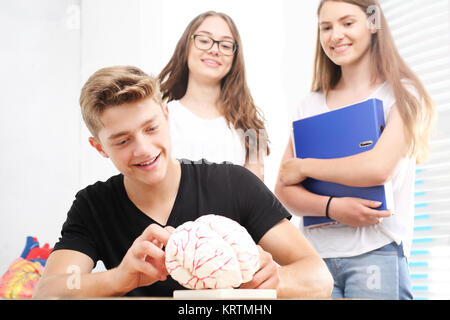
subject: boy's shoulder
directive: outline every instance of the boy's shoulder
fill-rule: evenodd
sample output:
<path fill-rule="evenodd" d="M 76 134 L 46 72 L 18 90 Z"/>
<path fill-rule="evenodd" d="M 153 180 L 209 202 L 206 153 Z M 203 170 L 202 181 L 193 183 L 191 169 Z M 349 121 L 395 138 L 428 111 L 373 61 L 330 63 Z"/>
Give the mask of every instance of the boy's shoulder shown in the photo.
<path fill-rule="evenodd" d="M 243 166 L 234 164 L 230 162 L 211 162 L 206 159 L 194 160 L 183 159 L 179 159 L 180 163 L 184 166 L 186 170 L 208 175 L 214 174 L 225 175 L 242 175 L 251 174 L 251 172 Z"/>
<path fill-rule="evenodd" d="M 257 185 L 262 181 L 249 170 L 245 167 L 228 162 L 224 162 L 218 163 L 210 162 L 204 159 L 196 161 L 183 159 L 180 160 L 183 167 L 183 171 L 184 183 L 194 187 L 195 184 L 205 186 L 209 188 L 224 190 L 236 190 L 236 188 L 244 188 Z"/>
<path fill-rule="evenodd" d="M 98 196 L 105 195 L 109 195 L 112 193 L 120 191 L 121 186 L 123 186 L 123 174 L 119 174 L 109 178 L 105 181 L 98 181 L 94 183 L 87 186 L 79 191 L 76 195 L 77 198 L 82 197 Z"/>

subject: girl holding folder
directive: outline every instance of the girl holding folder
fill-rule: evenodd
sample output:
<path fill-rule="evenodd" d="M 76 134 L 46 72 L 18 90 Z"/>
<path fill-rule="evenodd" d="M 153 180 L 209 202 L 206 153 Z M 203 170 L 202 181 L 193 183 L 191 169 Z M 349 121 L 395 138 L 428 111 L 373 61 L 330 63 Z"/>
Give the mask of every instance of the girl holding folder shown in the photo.
<path fill-rule="evenodd" d="M 318 30 L 312 90 L 302 101 L 298 110 L 298 119 L 309 117 L 374 98 L 383 101 L 386 126 L 382 135 L 372 150 L 352 156 L 338 159 L 295 159 L 291 140 L 289 142 L 282 160 L 275 192 L 278 197 L 291 212 L 299 216 L 326 216 L 336 221 L 336 224 L 315 228 L 304 228 L 305 235 L 326 262 L 335 280 L 333 297 L 340 298 L 397 299 L 412 299 L 407 259 L 411 248 L 414 218 L 414 183 L 415 165 L 426 158 L 429 134 L 435 111 L 433 103 L 421 82 L 399 55 L 380 5 L 377 0 L 321 0 L 318 9 Z M 392 182 L 395 212 L 375 210 L 382 204 L 367 200 L 348 197 L 336 198 L 312 194 L 300 184 L 306 177 L 357 187 L 366 187 L 382 185 L 388 181 Z"/>
<path fill-rule="evenodd" d="M 188 26 L 179 40 L 173 55 L 169 62 L 159 75 L 164 99 L 167 99 L 170 113 L 171 133 L 174 157 L 195 160 L 205 159 L 212 162 L 221 162 L 225 161 L 244 166 L 263 180 L 264 176 L 264 157 L 270 153 L 267 147 L 268 140 L 262 113 L 255 104 L 247 86 L 242 42 L 236 25 L 228 15 L 212 11 L 208 11 L 194 18 Z"/>

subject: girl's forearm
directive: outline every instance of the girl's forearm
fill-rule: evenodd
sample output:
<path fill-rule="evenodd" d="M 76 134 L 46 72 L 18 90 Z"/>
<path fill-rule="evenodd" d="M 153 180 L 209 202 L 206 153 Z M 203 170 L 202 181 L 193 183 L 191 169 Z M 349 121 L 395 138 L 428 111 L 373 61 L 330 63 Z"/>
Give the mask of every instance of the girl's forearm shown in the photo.
<path fill-rule="evenodd" d="M 275 193 L 278 198 L 289 211 L 293 214 L 297 216 L 325 216 L 325 211 L 328 197 L 319 195 L 312 193 L 307 190 L 301 185 L 286 186 L 278 183 L 275 188 Z"/>
<path fill-rule="evenodd" d="M 383 167 L 382 161 L 376 161 L 370 151 L 365 153 L 338 159 L 303 159 L 301 168 L 302 172 L 302 175 L 319 180 L 331 182 L 356 187 L 371 187 L 385 184 L 390 178 L 390 170 Z"/>

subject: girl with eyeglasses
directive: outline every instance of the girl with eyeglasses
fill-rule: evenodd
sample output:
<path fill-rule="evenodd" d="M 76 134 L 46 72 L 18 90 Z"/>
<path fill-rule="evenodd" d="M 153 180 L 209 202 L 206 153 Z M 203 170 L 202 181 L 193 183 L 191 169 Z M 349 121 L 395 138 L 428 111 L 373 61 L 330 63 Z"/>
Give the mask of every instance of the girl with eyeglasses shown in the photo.
<path fill-rule="evenodd" d="M 372 150 L 352 156 L 338 159 L 296 159 L 290 140 L 282 160 L 275 193 L 291 213 L 301 216 L 328 216 L 337 223 L 315 228 L 303 227 L 305 235 L 327 264 L 335 280 L 333 298 L 412 299 L 407 260 L 411 247 L 414 219 L 414 181 L 416 163 L 426 158 L 429 134 L 435 112 L 434 104 L 422 83 L 406 64 L 399 54 L 378 0 L 321 0 L 318 10 L 318 30 L 312 90 L 302 101 L 298 109 L 298 119 L 314 116 L 373 98 L 383 101 L 386 126 L 380 138 Z M 335 198 L 311 193 L 300 184 L 307 177 L 355 187 L 366 187 L 382 185 L 390 181 L 393 187 L 394 211 L 375 210 L 382 204 L 363 199 L 347 197 Z"/>
<path fill-rule="evenodd" d="M 173 150 L 173 157 L 181 159 L 200 160 L 205 159 L 210 162 L 229 162 L 244 166 L 263 180 L 264 166 L 264 157 L 269 154 L 267 134 L 265 128 L 263 115 L 254 102 L 247 85 L 242 45 L 239 33 L 232 19 L 225 14 L 211 11 L 201 14 L 191 21 L 178 42 L 172 57 L 159 76 L 163 96 L 168 102 Z"/>

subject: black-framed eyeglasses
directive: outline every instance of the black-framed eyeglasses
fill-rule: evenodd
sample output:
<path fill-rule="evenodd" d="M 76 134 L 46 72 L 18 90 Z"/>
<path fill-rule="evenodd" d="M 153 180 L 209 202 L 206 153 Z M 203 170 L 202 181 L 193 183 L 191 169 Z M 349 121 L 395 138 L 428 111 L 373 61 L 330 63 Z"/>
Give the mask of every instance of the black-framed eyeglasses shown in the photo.
<path fill-rule="evenodd" d="M 219 52 L 224 55 L 231 56 L 236 52 L 237 47 L 237 43 L 232 41 L 224 40 L 215 40 L 209 37 L 209 36 L 198 34 L 194 34 L 190 36 L 192 37 L 190 38 L 194 40 L 194 45 L 195 45 L 197 49 L 207 51 L 205 50 L 210 50 L 217 42 L 218 46 Z"/>

